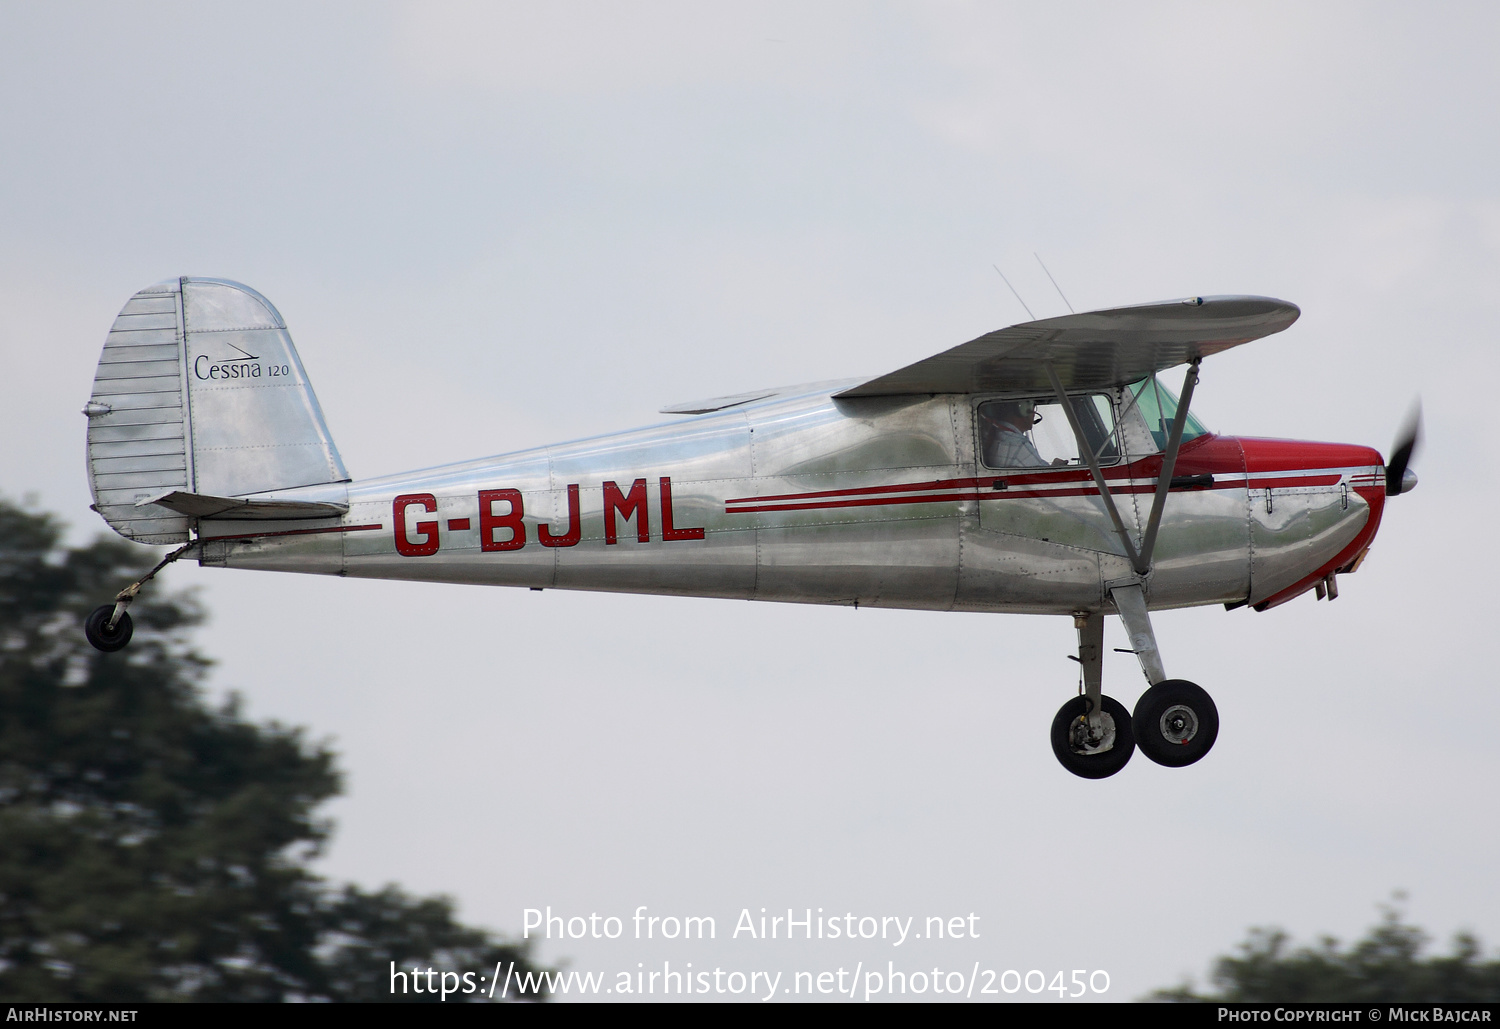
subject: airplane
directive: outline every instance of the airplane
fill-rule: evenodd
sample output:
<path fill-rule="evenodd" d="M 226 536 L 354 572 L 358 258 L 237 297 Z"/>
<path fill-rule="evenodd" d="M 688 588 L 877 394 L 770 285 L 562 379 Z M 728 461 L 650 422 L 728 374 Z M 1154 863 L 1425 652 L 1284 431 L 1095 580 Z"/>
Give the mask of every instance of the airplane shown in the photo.
<path fill-rule="evenodd" d="M 133 633 L 127 608 L 158 570 L 187 555 L 206 567 L 261 569 L 357 577 L 911 609 L 1046 614 L 1074 619 L 1080 690 L 1059 709 L 1051 728 L 1052 749 L 1065 770 L 1090 780 L 1115 775 L 1138 749 L 1161 766 L 1186 767 L 1206 756 L 1218 735 L 1218 709 L 1202 686 L 1166 675 L 1150 612 L 1201 605 L 1266 610 L 1307 593 L 1337 599 L 1338 577 L 1358 570 L 1379 527 L 1386 499 L 1414 488 L 1415 420 L 1386 461 L 1369 446 L 1216 435 L 1189 412 L 1204 359 L 1290 327 L 1301 313 L 1294 304 L 1259 296 L 1207 296 L 1038 319 L 994 331 L 881 376 L 744 392 L 662 408 L 673 419 L 629 431 L 416 471 L 354 481 L 345 469 L 281 315 L 259 292 L 225 279 L 179 277 L 142 289 L 125 304 L 107 336 L 85 413 L 92 508 L 126 540 L 178 548 L 85 620 L 88 642 L 106 653 L 124 648 Z M 1118 615 L 1148 685 L 1131 710 L 1101 691 L 1105 615 Z M 1186 365 L 1179 394 L 1159 375 Z"/>

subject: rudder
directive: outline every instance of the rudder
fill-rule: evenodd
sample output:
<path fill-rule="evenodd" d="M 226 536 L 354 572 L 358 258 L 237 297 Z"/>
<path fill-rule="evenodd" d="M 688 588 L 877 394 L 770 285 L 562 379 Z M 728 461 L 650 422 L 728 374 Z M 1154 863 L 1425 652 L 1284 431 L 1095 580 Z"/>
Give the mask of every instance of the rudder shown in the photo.
<path fill-rule="evenodd" d="M 88 468 L 95 509 L 120 535 L 142 543 L 185 543 L 197 518 L 149 501 L 174 491 L 220 497 L 240 497 L 296 487 L 349 481 L 281 315 L 264 297 L 246 286 L 226 280 L 182 277 L 139 291 L 122 309 L 106 339 L 88 406 Z"/>

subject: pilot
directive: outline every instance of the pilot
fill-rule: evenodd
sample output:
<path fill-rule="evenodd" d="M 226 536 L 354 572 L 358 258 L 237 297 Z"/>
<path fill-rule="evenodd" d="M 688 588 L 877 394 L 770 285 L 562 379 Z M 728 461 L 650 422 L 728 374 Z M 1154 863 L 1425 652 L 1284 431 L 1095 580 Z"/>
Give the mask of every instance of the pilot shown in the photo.
<path fill-rule="evenodd" d="M 1029 400 L 989 403 L 979 408 L 985 465 L 993 468 L 1046 467 L 1049 463 L 1041 457 L 1027 434 L 1035 422 L 1035 403 Z"/>

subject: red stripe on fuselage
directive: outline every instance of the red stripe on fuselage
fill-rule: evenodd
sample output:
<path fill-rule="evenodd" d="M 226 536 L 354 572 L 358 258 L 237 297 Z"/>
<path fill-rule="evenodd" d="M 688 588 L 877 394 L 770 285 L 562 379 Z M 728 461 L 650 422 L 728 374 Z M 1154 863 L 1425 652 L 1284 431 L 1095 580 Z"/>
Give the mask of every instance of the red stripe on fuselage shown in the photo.
<path fill-rule="evenodd" d="M 899 487 L 877 487 L 839 491 L 831 496 L 832 491 L 761 498 L 744 498 L 726 502 L 726 514 L 806 510 L 978 500 L 1005 500 L 1063 498 L 1101 495 L 1096 485 L 1090 483 L 1058 489 L 1028 489 L 1011 486 L 1002 490 L 955 487 L 945 492 L 935 492 L 930 484 L 915 484 Z M 1247 480 L 1237 476 L 1231 481 L 1217 481 L 1211 486 L 1185 486 L 1173 488 L 1174 494 L 1214 490 L 1324 487 L 1338 484 L 1342 477 L 1338 474 L 1307 476 L 1292 476 Z M 1154 494 L 1157 483 L 1149 481 L 1121 484 L 1110 487 L 1111 495 Z"/>
<path fill-rule="evenodd" d="M 1173 478 L 1207 474 L 1217 476 L 1212 486 L 1178 486 L 1172 492 L 1194 492 L 1205 489 L 1282 489 L 1328 487 L 1343 481 L 1346 469 L 1380 465 L 1381 455 L 1369 448 L 1355 445 L 1252 439 L 1244 449 L 1240 438 L 1206 435 L 1183 445 Z M 1088 469 L 1073 467 L 1063 471 L 1040 470 L 1011 474 L 824 490 L 726 500 L 726 514 L 798 511 L 980 500 L 1060 498 L 1101 495 Z M 1101 470 L 1112 494 L 1125 495 L 1155 493 L 1162 460 L 1159 455 Z M 1351 483 L 1368 479 L 1367 473 L 1350 477 Z"/>

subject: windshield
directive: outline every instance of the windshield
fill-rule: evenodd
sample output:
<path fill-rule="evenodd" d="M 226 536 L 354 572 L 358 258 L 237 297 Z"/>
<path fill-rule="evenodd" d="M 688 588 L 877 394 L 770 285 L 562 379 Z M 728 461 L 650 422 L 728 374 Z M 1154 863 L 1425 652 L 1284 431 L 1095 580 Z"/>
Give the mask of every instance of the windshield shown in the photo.
<path fill-rule="evenodd" d="M 1178 396 L 1159 382 L 1157 377 L 1153 376 L 1126 387 L 1127 404 L 1133 403 L 1138 409 L 1159 450 L 1165 449 L 1173 420 L 1178 410 Z M 1183 431 L 1182 439 L 1184 443 L 1209 431 L 1189 412 Z"/>

